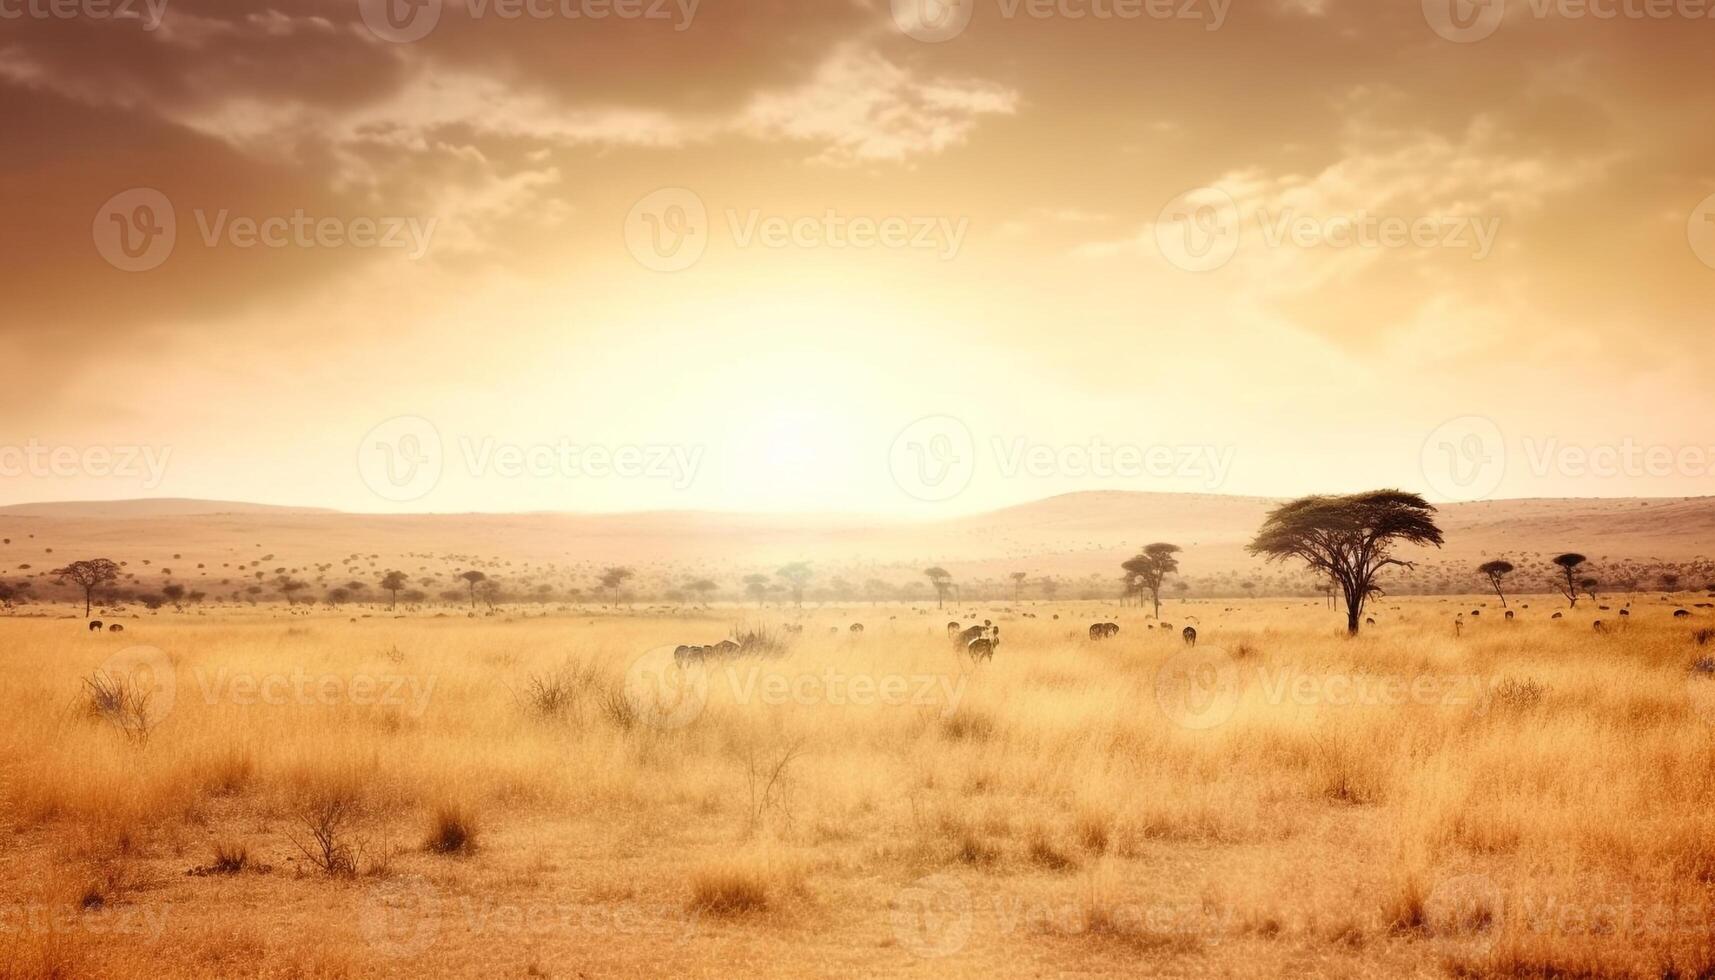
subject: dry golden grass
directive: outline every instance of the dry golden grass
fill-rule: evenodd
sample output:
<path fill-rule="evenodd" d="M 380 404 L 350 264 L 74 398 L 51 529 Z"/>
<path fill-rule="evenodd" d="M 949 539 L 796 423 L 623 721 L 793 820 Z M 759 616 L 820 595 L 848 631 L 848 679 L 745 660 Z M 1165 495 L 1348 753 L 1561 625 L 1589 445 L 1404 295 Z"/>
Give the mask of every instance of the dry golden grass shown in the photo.
<path fill-rule="evenodd" d="M 715 640 L 748 611 L 499 619 L 271 617 L 269 611 L 137 620 L 124 635 L 86 634 L 77 619 L 0 619 L 0 978 L 171 976 L 815 975 L 1040 974 L 1068 971 L 1201 975 L 1713 976 L 1715 963 L 1715 680 L 1692 671 L 1706 617 L 1674 622 L 1671 605 L 1640 602 L 1616 631 L 1597 635 L 1584 608 L 1559 622 L 1541 596 L 1510 625 L 1490 606 L 1455 636 L 1452 619 L 1484 599 L 1383 601 L 1363 638 L 1345 640 L 1336 615 L 1305 601 L 1172 604 L 1167 619 L 1196 622 L 1204 640 L 1194 653 L 1132 609 L 1067 604 L 941 612 L 898 607 L 806 611 L 804 633 L 784 656 L 675 673 L 659 647 Z M 943 624 L 974 612 L 1003 623 L 1005 640 L 992 663 L 974 667 L 947 647 Z M 136 683 L 123 714 L 91 709 L 91 680 Z M 1092 645 L 1083 630 L 1098 618 L 1122 623 L 1119 638 Z"/>

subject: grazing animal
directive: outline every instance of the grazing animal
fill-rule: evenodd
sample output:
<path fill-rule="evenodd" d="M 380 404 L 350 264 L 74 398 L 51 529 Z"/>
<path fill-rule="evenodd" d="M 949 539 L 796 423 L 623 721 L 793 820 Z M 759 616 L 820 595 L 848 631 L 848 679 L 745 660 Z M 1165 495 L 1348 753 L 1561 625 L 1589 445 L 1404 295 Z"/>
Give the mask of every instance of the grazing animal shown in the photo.
<path fill-rule="evenodd" d="M 988 629 L 988 634 L 972 640 L 968 643 L 966 648 L 973 661 L 983 661 L 992 660 L 993 653 L 1000 643 L 999 627 L 992 627 Z"/>
<path fill-rule="evenodd" d="M 1629 617 L 1631 615 L 1629 609 L 1623 609 L 1618 613 L 1622 617 Z"/>
<path fill-rule="evenodd" d="M 784 631 L 790 634 L 800 634 L 803 630 L 803 624 L 789 623 L 783 626 Z"/>
<path fill-rule="evenodd" d="M 865 627 L 860 623 L 854 623 L 849 628 L 849 632 L 853 634 L 863 634 Z"/>
<path fill-rule="evenodd" d="M 989 627 L 981 626 L 973 626 L 961 632 L 958 636 L 958 641 L 963 644 L 967 645 L 974 640 L 985 637 L 988 631 Z"/>
<path fill-rule="evenodd" d="M 1187 626 L 1182 632 L 1182 637 L 1187 646 L 1195 647 L 1198 637 L 1197 630 L 1193 627 Z"/>
<path fill-rule="evenodd" d="M 1171 631 L 1173 629 L 1173 625 L 1170 623 L 1164 623 L 1166 622 L 1160 624 L 1163 630 Z"/>
<path fill-rule="evenodd" d="M 1092 624 L 1089 630 L 1090 638 L 1098 641 L 1118 635 L 1120 631 L 1118 624 L 1108 622 Z"/>
<path fill-rule="evenodd" d="M 1366 618 L 1365 625 L 1369 626 L 1373 626 L 1376 624 L 1374 618 Z"/>
<path fill-rule="evenodd" d="M 715 654 L 722 656 L 731 656 L 740 653 L 742 649 L 741 645 L 732 639 L 724 639 L 710 648 Z"/>
<path fill-rule="evenodd" d="M 116 623 L 109 626 L 108 629 L 110 633 L 119 633 L 124 631 L 124 626 Z"/>
<path fill-rule="evenodd" d="M 1689 618 L 1691 614 L 1689 611 L 1682 609 L 1674 611 L 1673 617 L 1679 619 Z"/>
<path fill-rule="evenodd" d="M 1559 620 L 1563 619 L 1563 613 L 1555 612 L 1551 618 L 1554 620 Z"/>
<path fill-rule="evenodd" d="M 958 622 L 954 621 L 947 622 L 947 633 L 950 638 L 956 637 L 960 634 L 962 627 Z"/>
<path fill-rule="evenodd" d="M 1505 618 L 1508 622 L 1515 620 L 1515 613 L 1510 610 L 1505 613 Z"/>
<path fill-rule="evenodd" d="M 103 629 L 104 625 L 100 620 L 90 621 L 88 628 L 90 632 L 99 632 Z"/>
<path fill-rule="evenodd" d="M 1604 633 L 1608 632 L 1608 628 L 1603 620 L 1596 620 L 1593 625 L 1594 630 L 1599 633 Z"/>

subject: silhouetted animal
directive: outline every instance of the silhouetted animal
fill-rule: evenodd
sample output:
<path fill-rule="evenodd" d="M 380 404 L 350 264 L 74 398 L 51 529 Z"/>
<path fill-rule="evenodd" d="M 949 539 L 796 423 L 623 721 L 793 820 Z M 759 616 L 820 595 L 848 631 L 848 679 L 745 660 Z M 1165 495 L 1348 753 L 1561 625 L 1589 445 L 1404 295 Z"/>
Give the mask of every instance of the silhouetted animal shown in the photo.
<path fill-rule="evenodd" d="M 1563 613 L 1555 612 L 1551 618 L 1554 620 L 1559 620 L 1563 619 Z"/>
<path fill-rule="evenodd" d="M 961 631 L 961 625 L 955 621 L 951 621 L 947 623 L 947 633 L 950 638 L 957 637 Z"/>
<path fill-rule="evenodd" d="M 860 623 L 850 625 L 849 632 L 853 634 L 863 634 L 865 627 Z"/>
<path fill-rule="evenodd" d="M 1689 611 L 1681 609 L 1674 612 L 1674 618 L 1678 619 L 1689 618 L 1691 614 Z"/>
<path fill-rule="evenodd" d="M 1118 635 L 1120 629 L 1118 624 L 1107 622 L 1094 624 L 1090 627 L 1089 634 L 1092 640 L 1101 640 Z"/>
<path fill-rule="evenodd" d="M 103 629 L 104 625 L 101 621 L 97 620 L 89 622 L 88 630 L 92 632 L 98 632 Z"/>
<path fill-rule="evenodd" d="M 1608 628 L 1603 620 L 1596 620 L 1593 625 L 1594 630 L 1599 633 L 1604 633 L 1608 631 Z"/>
<path fill-rule="evenodd" d="M 994 652 L 1000 643 L 999 628 L 991 628 L 990 635 L 974 639 L 967 644 L 967 652 L 974 661 L 984 661 L 991 660 Z"/>
<path fill-rule="evenodd" d="M 1195 647 L 1198 637 L 1197 629 L 1187 626 L 1182 632 L 1182 637 L 1184 641 L 1188 646 Z"/>
<path fill-rule="evenodd" d="M 1515 618 L 1515 613 L 1510 610 L 1505 613 L 1505 619 L 1508 621 L 1513 621 Z"/>
<path fill-rule="evenodd" d="M 119 633 L 124 631 L 124 626 L 120 624 L 113 624 L 108 627 L 109 633 Z"/>
<path fill-rule="evenodd" d="M 961 632 L 958 636 L 959 642 L 967 645 L 974 640 L 985 637 L 989 627 L 981 626 L 973 626 Z"/>

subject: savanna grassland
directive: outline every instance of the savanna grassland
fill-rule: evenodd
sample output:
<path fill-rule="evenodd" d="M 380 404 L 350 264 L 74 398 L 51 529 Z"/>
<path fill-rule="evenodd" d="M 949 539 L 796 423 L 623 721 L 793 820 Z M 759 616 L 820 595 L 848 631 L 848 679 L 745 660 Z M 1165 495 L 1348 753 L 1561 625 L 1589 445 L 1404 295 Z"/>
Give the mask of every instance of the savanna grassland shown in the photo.
<path fill-rule="evenodd" d="M 1516 599 L 1511 623 L 1493 598 L 1380 600 L 1362 637 L 1345 639 L 1342 615 L 1310 600 L 1168 603 L 1161 630 L 1139 609 L 1089 603 L 741 610 L 403 618 L 253 610 L 128 618 L 126 633 L 86 633 L 80 617 L 0 618 L 0 977 L 713 976 L 1676 976 L 1715 976 L 1715 682 L 1707 611 L 1675 619 L 1677 603 L 1641 596 L 1624 617 L 1539 596 Z M 715 641 L 744 620 L 778 650 L 676 670 L 671 646 Z M 986 619 L 1004 630 L 992 663 L 974 664 L 947 644 L 945 622 Z M 1087 625 L 1113 619 L 1118 637 L 1092 643 Z M 1202 637 L 1193 651 L 1178 634 L 1191 621 Z"/>

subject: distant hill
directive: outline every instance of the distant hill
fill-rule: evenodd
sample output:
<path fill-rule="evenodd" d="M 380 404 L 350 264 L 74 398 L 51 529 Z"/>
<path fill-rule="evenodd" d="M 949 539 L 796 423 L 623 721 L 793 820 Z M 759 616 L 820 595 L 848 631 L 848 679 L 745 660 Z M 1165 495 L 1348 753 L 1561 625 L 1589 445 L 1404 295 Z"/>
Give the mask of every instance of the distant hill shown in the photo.
<path fill-rule="evenodd" d="M 924 567 L 943 565 L 960 581 L 1009 590 L 1011 572 L 1060 580 L 1064 596 L 1110 590 L 1120 562 L 1151 541 L 1166 540 L 1183 546 L 1182 575 L 1203 594 L 1236 593 L 1249 581 L 1260 591 L 1303 590 L 1307 581 L 1294 567 L 1259 564 L 1244 548 L 1275 501 L 1256 497 L 1124 492 L 1073 493 L 979 515 L 928 521 L 842 515 L 780 515 L 711 513 L 375 515 L 214 501 L 164 500 L 44 504 L 0 508 L 0 580 L 36 579 L 39 593 L 51 590 L 45 571 L 79 557 L 104 556 L 125 562 L 132 586 L 149 589 L 170 580 L 219 596 L 287 574 L 311 583 L 314 594 L 350 580 L 371 582 L 392 567 L 450 589 L 455 573 L 473 567 L 514 585 L 588 588 L 603 565 L 631 566 L 640 590 L 664 593 L 695 577 L 713 577 L 728 598 L 741 592 L 741 578 L 799 560 L 812 562 L 818 583 L 883 581 L 894 585 L 921 584 Z M 1506 500 L 1443 506 L 1439 517 L 1448 541 L 1444 549 L 1411 555 L 1424 563 L 1402 586 L 1433 591 L 1478 589 L 1472 569 L 1488 557 L 1505 557 L 1520 565 L 1520 585 L 1543 589 L 1547 556 L 1570 549 L 1583 552 L 1605 582 L 1650 581 L 1666 564 L 1685 574 L 1687 586 L 1715 578 L 1715 498 Z"/>

